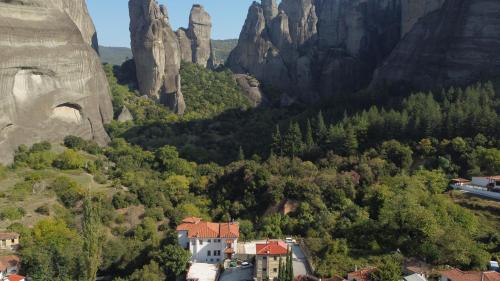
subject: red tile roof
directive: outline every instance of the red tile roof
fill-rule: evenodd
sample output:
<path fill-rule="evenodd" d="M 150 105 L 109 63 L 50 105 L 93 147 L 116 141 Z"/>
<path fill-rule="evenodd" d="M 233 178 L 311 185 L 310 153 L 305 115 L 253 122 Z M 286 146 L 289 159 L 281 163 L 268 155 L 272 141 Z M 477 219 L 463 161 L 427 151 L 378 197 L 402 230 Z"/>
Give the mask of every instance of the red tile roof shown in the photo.
<path fill-rule="evenodd" d="M 19 238 L 19 234 L 18 233 L 10 232 L 0 232 L 0 240 L 4 240 L 17 239 Z"/>
<path fill-rule="evenodd" d="M 25 280 L 25 277 L 20 275 L 10 275 L 7 280 L 10 281 L 20 281 Z"/>
<path fill-rule="evenodd" d="M 4 271 L 12 267 L 19 267 L 20 265 L 20 259 L 19 257 L 14 255 L 9 255 L 11 256 L 1 256 L 0 259 L 0 271 Z"/>
<path fill-rule="evenodd" d="M 469 271 L 462 271 L 458 269 L 454 268 L 449 270 L 443 271 L 440 272 L 442 276 L 446 277 L 452 281 L 500 281 L 500 273 L 492 271 L 485 272 Z"/>
<path fill-rule="evenodd" d="M 218 223 L 206 222 L 199 218 L 190 217 L 185 219 L 184 219 L 182 224 L 177 227 L 177 231 L 187 231 L 189 238 L 239 238 L 239 223 Z"/>
<path fill-rule="evenodd" d="M 350 280 L 354 279 L 358 281 L 370 281 L 371 279 L 371 274 L 376 271 L 376 268 L 370 267 L 353 272 L 349 273 L 348 274 L 348 279 Z"/>
<path fill-rule="evenodd" d="M 288 246 L 285 242 L 281 241 L 268 241 L 267 243 L 261 244 L 256 244 L 256 255 L 286 255 L 288 252 Z"/>

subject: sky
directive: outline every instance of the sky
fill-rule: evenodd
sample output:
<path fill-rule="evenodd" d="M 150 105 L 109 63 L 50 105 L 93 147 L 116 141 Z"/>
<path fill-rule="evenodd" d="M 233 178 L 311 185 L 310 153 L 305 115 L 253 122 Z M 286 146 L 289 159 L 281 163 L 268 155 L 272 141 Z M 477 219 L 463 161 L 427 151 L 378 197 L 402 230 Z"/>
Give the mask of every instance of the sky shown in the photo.
<path fill-rule="evenodd" d="M 253 0 L 159 0 L 158 2 L 167 6 L 171 25 L 176 30 L 180 27 L 187 27 L 189 19 L 189 13 L 193 4 L 202 4 L 212 18 L 213 25 L 212 36 L 213 39 L 229 39 L 238 38 L 249 8 Z M 98 33 L 99 44 L 103 46 L 124 47 L 130 47 L 128 0 L 87 0 L 87 4 Z"/>

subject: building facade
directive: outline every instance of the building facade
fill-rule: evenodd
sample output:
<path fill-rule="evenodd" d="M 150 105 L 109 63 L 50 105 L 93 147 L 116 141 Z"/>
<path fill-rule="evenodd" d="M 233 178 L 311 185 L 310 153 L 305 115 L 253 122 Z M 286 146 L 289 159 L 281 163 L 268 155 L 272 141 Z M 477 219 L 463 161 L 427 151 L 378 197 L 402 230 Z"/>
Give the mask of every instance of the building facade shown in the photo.
<path fill-rule="evenodd" d="M 18 249 L 19 247 L 19 235 L 18 233 L 8 232 L 0 232 L 0 250 L 7 250 L 14 251 Z"/>
<path fill-rule="evenodd" d="M 260 244 L 256 244 L 256 253 L 254 270 L 255 276 L 258 281 L 267 280 L 276 280 L 279 275 L 280 261 L 285 264 L 287 256 L 289 252 L 288 246 L 285 242 L 281 241 L 267 241 L 266 243 Z"/>
<path fill-rule="evenodd" d="M 192 255 L 191 262 L 208 263 L 218 263 L 231 258 L 237 253 L 239 233 L 239 224 L 234 222 L 224 223 L 215 223 L 203 221 L 202 219 L 194 217 L 184 218 L 181 224 L 177 227 L 178 241 L 179 245 L 191 252 Z"/>

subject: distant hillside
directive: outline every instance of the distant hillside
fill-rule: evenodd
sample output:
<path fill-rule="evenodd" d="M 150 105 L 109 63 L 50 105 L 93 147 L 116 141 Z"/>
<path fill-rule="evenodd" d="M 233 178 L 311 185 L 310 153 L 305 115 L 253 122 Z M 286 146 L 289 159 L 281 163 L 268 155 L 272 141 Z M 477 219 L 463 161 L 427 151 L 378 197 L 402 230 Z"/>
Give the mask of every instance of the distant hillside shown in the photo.
<path fill-rule="evenodd" d="M 122 47 L 113 47 L 99 46 L 99 50 L 100 56 L 102 62 L 114 65 L 120 65 L 125 61 L 133 57 L 132 52 L 130 48 Z"/>
<path fill-rule="evenodd" d="M 212 45 L 214 49 L 217 62 L 221 63 L 226 61 L 230 53 L 236 46 L 238 42 L 238 39 L 228 39 L 226 40 L 212 40 Z"/>
<path fill-rule="evenodd" d="M 99 49 L 101 61 L 104 63 L 108 63 L 114 65 L 120 65 L 126 60 L 133 57 L 132 53 L 130 48 L 122 47 L 112 47 L 100 46 Z M 226 61 L 230 53 L 235 47 L 239 41 L 236 39 L 229 39 L 227 40 L 212 40 L 213 46 L 215 52 L 216 58 L 218 63 L 222 63 Z"/>

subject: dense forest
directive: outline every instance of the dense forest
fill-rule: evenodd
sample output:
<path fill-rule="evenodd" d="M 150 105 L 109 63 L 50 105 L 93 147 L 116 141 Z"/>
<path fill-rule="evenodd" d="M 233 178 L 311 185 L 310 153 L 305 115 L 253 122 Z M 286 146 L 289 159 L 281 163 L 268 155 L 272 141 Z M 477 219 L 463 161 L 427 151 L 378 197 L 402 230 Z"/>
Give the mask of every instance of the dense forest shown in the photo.
<path fill-rule="evenodd" d="M 44 143 L 19 147 L 12 166 L 0 168 L 0 176 L 3 180 L 15 174 L 18 181 L 8 183 L 9 192 L 2 195 L 15 202 L 34 196 L 55 199 L 36 207 L 34 227 L 30 229 L 20 222 L 32 211 L 20 208 L 0 209 L 2 220 L 10 223 L 9 229 L 22 233 L 21 253 L 24 273 L 36 280 L 95 280 L 96 273 L 116 281 L 173 280 L 185 272 L 189 254 L 177 245 L 176 226 L 184 216 L 196 216 L 216 221 L 238 220 L 243 240 L 257 238 L 302 237 L 314 257 L 316 275 L 325 277 L 352 271 L 356 265 L 380 265 L 381 270 L 394 271 L 405 257 L 416 257 L 438 266 L 450 265 L 465 269 L 484 269 L 488 260 L 500 257 L 499 222 L 486 220 L 454 202 L 452 192 L 448 191 L 448 180 L 453 177 L 500 173 L 500 91 L 490 82 L 476 84 L 464 89 L 448 89 L 435 93 L 417 93 L 378 105 L 360 106 L 345 100 L 341 109 L 326 100 L 321 107 L 297 105 L 287 108 L 272 107 L 252 108 L 240 92 L 230 73 L 226 71 L 212 72 L 191 64 L 183 64 L 181 72 L 188 110 L 184 116 L 178 116 L 150 100 L 138 96 L 129 61 L 120 67 L 105 66 L 113 96 L 113 105 L 117 115 L 125 105 L 135 119 L 124 123 L 115 121 L 106 128 L 113 141 L 104 149 L 91 142 L 69 135 L 61 146 Z M 75 175 L 89 174 L 93 181 L 82 183 Z M 294 206 L 284 213 L 284 204 Z"/>

